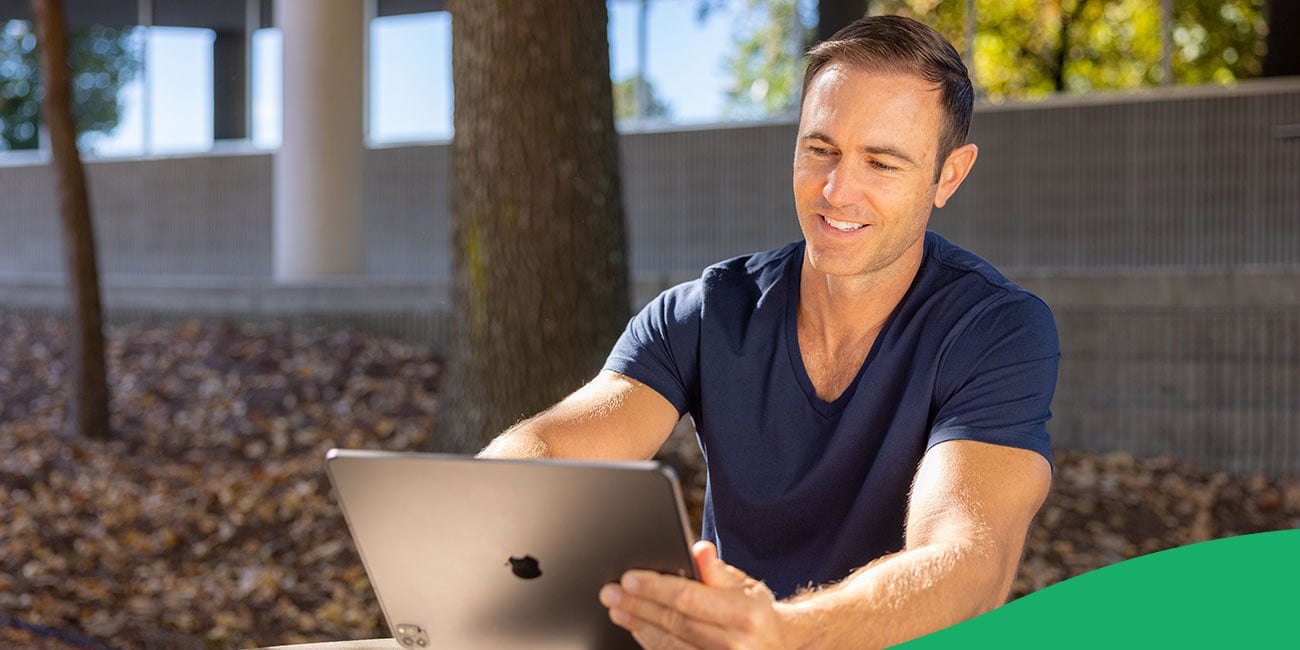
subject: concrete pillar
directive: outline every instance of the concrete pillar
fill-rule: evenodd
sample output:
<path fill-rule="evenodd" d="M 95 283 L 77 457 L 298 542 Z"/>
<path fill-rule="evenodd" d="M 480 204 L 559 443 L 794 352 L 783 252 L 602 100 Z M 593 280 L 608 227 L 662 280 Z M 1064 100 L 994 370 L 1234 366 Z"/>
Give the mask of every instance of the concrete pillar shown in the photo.
<path fill-rule="evenodd" d="M 276 0 L 275 20 L 283 35 L 283 121 L 282 144 L 274 159 L 274 266 L 276 279 L 281 282 L 363 272 L 362 185 L 364 146 L 363 124 L 364 0 Z"/>

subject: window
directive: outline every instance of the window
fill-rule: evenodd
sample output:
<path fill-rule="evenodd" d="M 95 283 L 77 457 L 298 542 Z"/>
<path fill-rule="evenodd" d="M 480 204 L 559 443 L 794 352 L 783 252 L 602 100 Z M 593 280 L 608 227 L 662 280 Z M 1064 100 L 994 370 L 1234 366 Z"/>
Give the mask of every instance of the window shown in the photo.
<path fill-rule="evenodd" d="M 149 120 L 146 147 L 150 153 L 178 153 L 210 150 L 213 143 L 213 43 L 216 36 L 211 30 L 169 27 L 153 27 L 148 29 L 145 68 Z"/>
<path fill-rule="evenodd" d="M 252 41 L 252 101 L 251 136 L 254 146 L 264 149 L 275 149 L 280 146 L 282 134 L 282 38 L 280 30 L 275 28 L 255 30 Z"/>
<path fill-rule="evenodd" d="M 452 133 L 451 18 L 447 11 L 376 18 L 370 24 L 369 61 L 368 134 L 370 142 L 379 144 L 450 138 Z"/>

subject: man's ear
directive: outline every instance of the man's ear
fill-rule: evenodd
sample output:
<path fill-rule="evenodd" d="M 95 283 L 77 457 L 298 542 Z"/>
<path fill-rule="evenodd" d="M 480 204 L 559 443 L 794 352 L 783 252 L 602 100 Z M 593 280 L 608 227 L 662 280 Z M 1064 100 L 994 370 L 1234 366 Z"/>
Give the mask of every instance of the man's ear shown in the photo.
<path fill-rule="evenodd" d="M 957 190 L 969 173 L 975 163 L 978 153 L 978 149 L 976 145 L 968 143 L 953 149 L 949 154 L 942 167 L 933 205 L 937 208 L 942 208 Z"/>

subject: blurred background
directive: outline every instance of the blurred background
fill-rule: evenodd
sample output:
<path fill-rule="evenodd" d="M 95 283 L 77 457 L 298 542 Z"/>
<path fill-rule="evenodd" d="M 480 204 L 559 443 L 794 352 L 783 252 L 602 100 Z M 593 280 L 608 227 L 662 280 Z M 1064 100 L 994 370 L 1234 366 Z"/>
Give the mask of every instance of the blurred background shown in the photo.
<path fill-rule="evenodd" d="M 0 640 L 52 647 L 242 646 L 387 635 L 319 462 L 329 446 L 435 450 L 449 355 L 457 345 L 457 222 L 453 210 L 456 126 L 473 116 L 454 114 L 453 10 L 437 0 L 66 0 L 74 110 L 90 191 L 106 326 L 112 436 L 97 441 L 63 435 L 68 382 L 68 301 L 49 135 L 42 118 L 38 40 L 27 0 L 0 0 L 0 513 Z M 1054 491 L 1031 537 L 1016 596 L 1141 553 L 1235 534 L 1300 526 L 1300 167 L 1300 4 L 1286 0 L 870 0 L 608 0 L 605 32 L 630 309 L 722 258 L 777 246 L 798 237 L 789 180 L 804 49 L 863 12 L 909 14 L 945 33 L 968 63 L 978 96 L 970 140 L 980 145 L 980 164 L 931 227 L 984 257 L 1049 303 L 1058 320 L 1063 356 L 1051 430 L 1058 453 Z M 703 478 L 688 418 L 660 457 L 678 466 L 697 517 Z M 354 207 L 340 218 L 311 200 L 328 190 L 334 204 Z M 500 20 L 547 22 L 522 10 Z M 460 179 L 489 186 L 511 179 Z"/>

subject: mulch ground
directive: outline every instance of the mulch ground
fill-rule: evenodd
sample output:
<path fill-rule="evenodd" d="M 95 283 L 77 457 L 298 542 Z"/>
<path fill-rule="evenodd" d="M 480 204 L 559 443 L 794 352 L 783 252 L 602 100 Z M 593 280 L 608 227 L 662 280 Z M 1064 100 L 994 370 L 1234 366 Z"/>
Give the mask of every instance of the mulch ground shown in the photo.
<path fill-rule="evenodd" d="M 59 323 L 0 316 L 0 646 L 64 649 L 102 644 L 124 648 L 238 647 L 387 636 L 381 614 L 324 474 L 323 455 L 331 447 L 409 450 L 427 447 L 437 414 L 441 361 L 425 350 L 355 332 L 290 330 L 278 325 L 121 326 L 108 332 L 114 437 L 106 443 L 63 436 L 65 330 Z M 1167 459 L 1060 450 L 1053 491 L 1031 535 L 1014 594 L 1018 596 L 1095 568 L 1152 551 L 1238 534 L 1300 527 L 1300 479 L 1226 476 Z M 703 479 L 692 436 L 675 435 L 661 457 L 679 468 L 697 522 Z"/>

